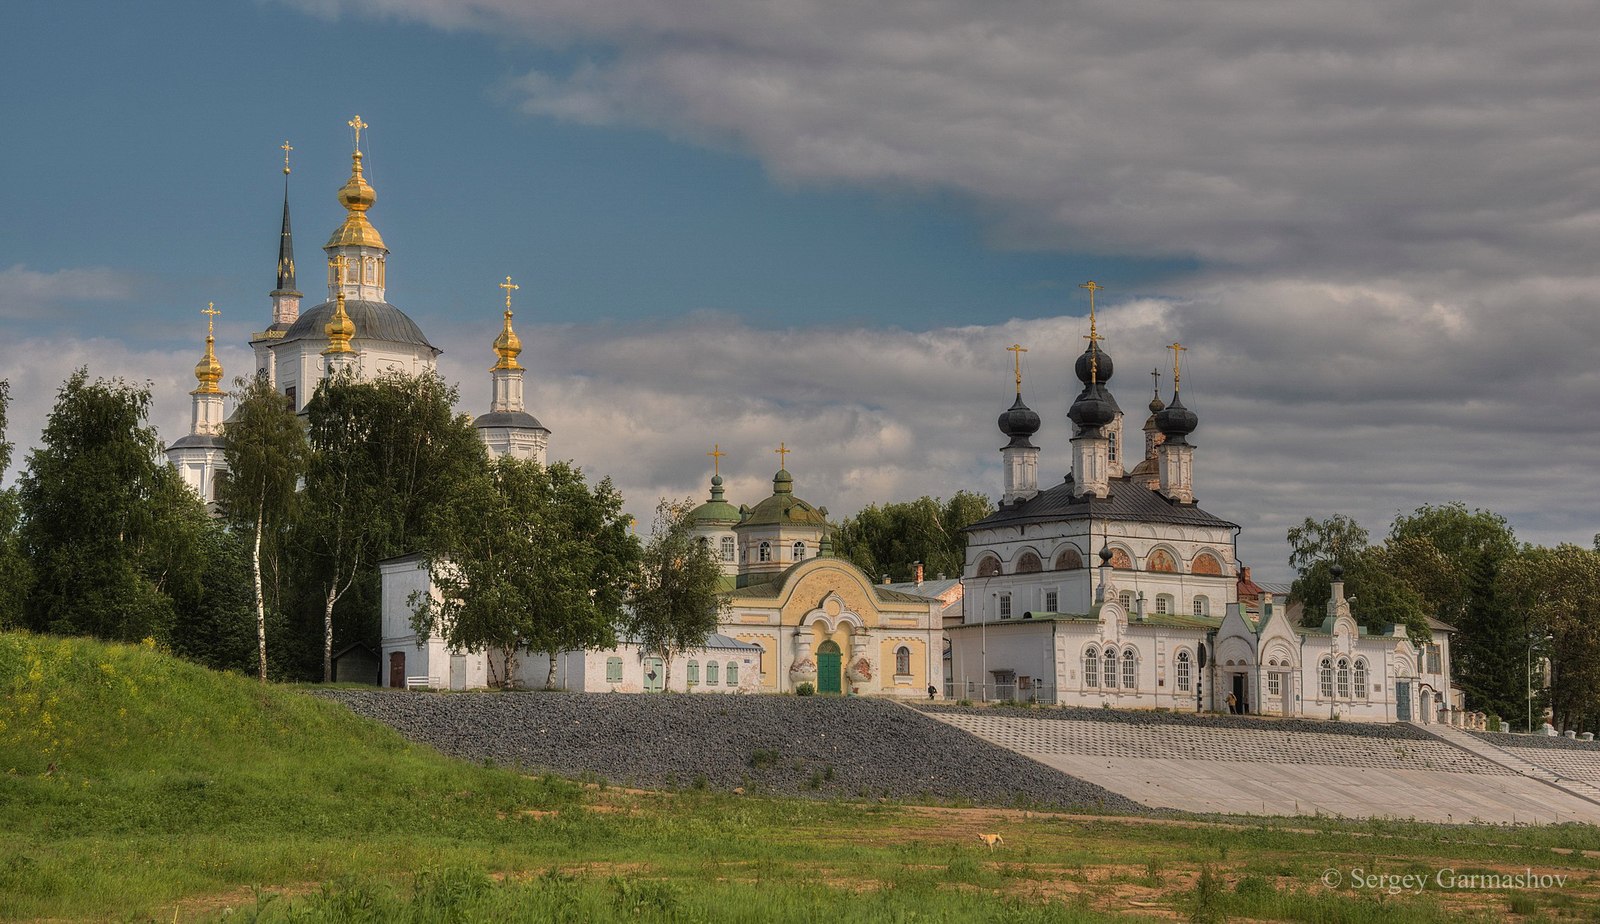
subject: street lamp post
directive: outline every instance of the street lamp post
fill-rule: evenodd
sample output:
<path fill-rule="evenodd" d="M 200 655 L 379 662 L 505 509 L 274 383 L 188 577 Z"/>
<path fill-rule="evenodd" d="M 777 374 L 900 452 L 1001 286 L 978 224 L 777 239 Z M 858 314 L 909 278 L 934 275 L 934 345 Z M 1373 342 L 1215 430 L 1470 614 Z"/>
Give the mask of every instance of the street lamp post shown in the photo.
<path fill-rule="evenodd" d="M 1536 639 L 1530 635 L 1528 644 L 1527 667 L 1527 730 L 1530 735 L 1533 731 L 1532 724 L 1532 706 L 1533 692 L 1532 681 L 1533 677 L 1532 670 L 1532 652 Z M 1547 635 L 1542 638 L 1544 642 L 1553 641 L 1553 635 Z"/>

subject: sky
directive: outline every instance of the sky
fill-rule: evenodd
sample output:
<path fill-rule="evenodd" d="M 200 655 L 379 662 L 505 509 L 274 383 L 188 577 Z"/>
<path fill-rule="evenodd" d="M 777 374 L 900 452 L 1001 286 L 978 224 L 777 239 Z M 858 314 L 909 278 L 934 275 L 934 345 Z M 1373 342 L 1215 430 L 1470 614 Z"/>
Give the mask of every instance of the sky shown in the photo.
<path fill-rule="evenodd" d="M 289 190 L 303 290 L 314 296 L 318 248 L 343 217 L 334 194 L 349 173 L 350 118 L 362 115 L 375 224 L 391 249 L 388 294 L 444 351 L 439 367 L 469 413 L 485 412 L 503 277 L 513 276 L 530 411 L 552 429 L 551 454 L 614 478 L 643 523 L 659 497 L 704 496 L 714 442 L 735 504 L 766 496 L 782 440 L 798 493 L 840 519 L 867 503 L 1000 490 L 998 415 L 1013 399 L 1010 343 L 1024 344 L 1024 397 L 1042 415 L 1040 482 L 1053 483 L 1071 467 L 1065 413 L 1077 389 L 1070 369 L 1087 332 L 1085 280 L 1101 283 L 1099 328 L 1118 370 L 1109 384 L 1138 429 L 1156 367 L 1171 388 L 1169 342 L 1185 343 L 1184 402 L 1199 415 L 1194 474 L 1200 505 L 1241 525 L 1239 553 L 1260 578 L 1287 579 L 1285 529 L 1305 519 L 1347 513 L 1381 536 L 1397 513 L 1456 500 L 1505 515 L 1524 541 L 1589 543 L 1600 527 L 1600 272 L 1600 57 L 1591 54 L 1600 8 L 1577 2 L 1150 0 L 1056 3 L 631 0 L 279 0 L 127 4 L 21 0 L 0 11 L 0 378 L 11 381 L 18 463 L 35 442 L 60 382 L 76 367 L 151 385 L 162 438 L 183 436 L 207 301 L 217 304 L 219 355 L 230 377 L 251 367 L 245 341 L 268 321 L 283 189 L 281 143 L 294 145 Z"/>

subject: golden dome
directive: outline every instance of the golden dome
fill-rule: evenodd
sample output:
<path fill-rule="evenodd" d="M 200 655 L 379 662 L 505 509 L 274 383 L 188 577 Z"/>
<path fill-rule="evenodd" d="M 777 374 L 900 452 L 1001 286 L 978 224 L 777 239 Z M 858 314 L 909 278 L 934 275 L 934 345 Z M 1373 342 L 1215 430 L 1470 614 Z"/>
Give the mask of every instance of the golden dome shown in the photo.
<path fill-rule="evenodd" d="M 329 344 L 322 355 L 354 353 L 350 343 L 355 334 L 355 326 L 345 308 L 345 299 L 342 289 L 337 295 L 335 312 L 324 328 Z"/>
<path fill-rule="evenodd" d="M 352 153 L 352 176 L 338 191 L 338 199 L 347 211 L 346 219 L 330 238 L 325 247 L 356 245 L 368 246 L 386 250 L 382 238 L 368 220 L 366 214 L 375 202 L 375 190 L 365 179 L 362 172 L 362 155 L 359 149 Z"/>
<path fill-rule="evenodd" d="M 522 346 L 519 338 L 512 328 L 512 312 L 508 308 L 504 314 L 504 327 L 498 338 L 494 342 L 494 350 L 499 358 L 492 370 L 511 369 L 522 369 L 518 361 L 518 357 L 522 351 Z"/>
<path fill-rule="evenodd" d="M 199 384 L 193 394 L 216 394 L 220 393 L 219 383 L 223 375 L 223 368 L 214 353 L 214 336 L 209 332 L 206 341 L 205 353 L 195 368 L 195 375 Z"/>

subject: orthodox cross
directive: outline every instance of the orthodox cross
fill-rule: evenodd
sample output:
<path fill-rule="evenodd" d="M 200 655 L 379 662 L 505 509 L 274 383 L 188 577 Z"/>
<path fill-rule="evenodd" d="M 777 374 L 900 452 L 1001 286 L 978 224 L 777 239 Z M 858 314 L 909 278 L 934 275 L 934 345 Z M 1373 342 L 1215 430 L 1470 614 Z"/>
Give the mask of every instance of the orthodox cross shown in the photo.
<path fill-rule="evenodd" d="M 1088 289 L 1090 296 L 1090 311 L 1091 331 L 1089 335 L 1085 335 L 1084 339 L 1089 341 L 1089 349 L 1091 361 L 1091 383 L 1098 383 L 1098 342 L 1104 339 L 1098 335 L 1095 304 L 1095 293 L 1104 288 L 1092 280 L 1080 285 L 1080 288 Z"/>
<path fill-rule="evenodd" d="M 1157 397 L 1159 397 L 1159 368 L 1153 368 L 1151 373 L 1153 380 L 1153 394 Z"/>
<path fill-rule="evenodd" d="M 1172 350 L 1174 355 L 1174 389 L 1175 397 L 1178 392 L 1180 381 L 1180 368 L 1181 352 L 1189 349 L 1176 341 L 1167 348 Z"/>
<path fill-rule="evenodd" d="M 1022 379 L 1020 368 L 1020 354 L 1029 350 L 1019 344 L 1015 343 L 1005 349 L 1014 353 L 1014 361 L 1015 377 L 1017 392 L 1020 396 Z"/>
<path fill-rule="evenodd" d="M 358 113 L 353 119 L 346 123 L 355 130 L 355 147 L 359 151 L 361 131 L 369 127 L 369 125 L 363 122 Z"/>
<path fill-rule="evenodd" d="M 329 260 L 330 266 L 335 269 L 336 275 L 336 284 L 342 288 L 346 283 L 347 278 L 348 260 L 347 256 L 342 253 Z"/>
<path fill-rule="evenodd" d="M 222 313 L 214 308 L 214 302 L 208 302 L 208 308 L 202 309 L 201 313 L 208 316 L 208 337 L 213 335 L 214 331 L 214 317 Z"/>
<path fill-rule="evenodd" d="M 497 285 L 506 291 L 505 297 L 506 309 L 508 315 L 511 311 L 511 302 L 512 292 L 520 288 L 520 286 L 512 283 L 512 278 L 508 275 L 503 283 Z"/>
<path fill-rule="evenodd" d="M 287 176 L 290 172 L 290 162 L 289 153 L 294 149 L 287 140 L 279 147 L 284 151 L 284 162 L 283 171 Z"/>
<path fill-rule="evenodd" d="M 1096 318 L 1095 293 L 1104 288 L 1092 280 L 1078 286 L 1088 290 L 1090 295 L 1090 307 L 1091 335 L 1094 335 L 1096 331 Z M 1099 339 L 1097 336 L 1092 339 Z"/>
<path fill-rule="evenodd" d="M 706 454 L 714 459 L 714 475 L 720 475 L 720 458 L 727 454 L 720 451 L 720 445 L 714 443 L 713 451 Z"/>
<path fill-rule="evenodd" d="M 786 468 L 786 455 L 792 451 L 787 449 L 784 443 L 780 441 L 780 447 L 773 451 L 780 455 L 780 468 Z"/>

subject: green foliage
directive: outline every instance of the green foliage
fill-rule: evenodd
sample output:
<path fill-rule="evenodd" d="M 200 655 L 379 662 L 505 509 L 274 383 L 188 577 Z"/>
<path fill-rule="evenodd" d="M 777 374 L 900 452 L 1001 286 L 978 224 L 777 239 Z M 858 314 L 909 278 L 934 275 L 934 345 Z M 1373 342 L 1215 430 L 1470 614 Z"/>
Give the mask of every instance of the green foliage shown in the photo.
<path fill-rule="evenodd" d="M 467 651 L 493 650 L 501 654 L 501 683 L 509 687 L 516 677 L 515 658 L 520 649 L 550 653 L 550 683 L 554 680 L 555 655 L 561 651 L 614 645 L 626 587 L 636 572 L 639 551 L 621 509 L 621 498 L 607 478 L 590 490 L 580 469 L 563 462 L 544 467 L 532 462 L 501 457 L 484 471 L 459 482 L 457 495 L 443 511 L 427 553 L 438 596 L 414 600 L 413 624 L 420 635 L 439 635 L 455 648 Z"/>
<path fill-rule="evenodd" d="M 88 382 L 87 370 L 79 369 L 62 386 L 38 448 L 31 453 L 17 490 L 23 520 L 19 537 L 34 577 L 23 620 L 34 629 L 130 641 L 148 637 L 167 640 L 175 620 L 174 595 L 193 593 L 200 583 L 201 547 L 210 524 L 200 500 L 159 457 L 155 432 L 146 422 L 151 398 L 148 387 L 135 387 L 120 380 Z"/>
<path fill-rule="evenodd" d="M 994 508 L 987 497 L 966 491 L 959 491 L 947 501 L 926 496 L 910 502 L 870 505 L 843 523 L 835 537 L 837 555 L 848 559 L 874 579 L 885 573 L 894 581 L 904 582 L 914 579 L 914 562 L 923 562 L 926 578 L 941 574 L 954 577 L 961 575 L 965 561 L 965 527 L 992 513 Z"/>
<path fill-rule="evenodd" d="M 1303 621 L 1307 625 L 1320 626 L 1326 616 L 1326 602 L 1331 598 L 1332 568 L 1336 562 L 1344 568 L 1345 596 L 1355 598 L 1350 611 L 1359 624 L 1378 631 L 1390 625 L 1404 626 L 1412 640 L 1423 640 L 1431 635 L 1427 620 L 1431 608 L 1421 594 L 1403 578 L 1394 564 L 1395 553 L 1387 546 L 1352 547 L 1351 543 L 1366 534 L 1355 522 L 1337 515 L 1319 524 L 1308 519 L 1305 525 L 1290 530 L 1291 543 L 1297 539 L 1303 544 L 1293 547 L 1290 560 L 1300 562 L 1303 569 L 1291 589 L 1291 598 L 1305 603 Z"/>
<path fill-rule="evenodd" d="M 302 613 L 303 632 L 320 623 L 321 676 L 329 678 L 334 638 L 376 644 L 380 632 L 376 593 L 349 593 L 376 586 L 376 561 L 425 549 L 454 504 L 460 487 L 483 474 L 486 456 L 469 418 L 452 410 L 458 394 L 434 373 L 413 376 L 391 371 L 364 382 L 347 373 L 321 384 L 306 409 L 311 452 L 307 464 L 303 513 L 298 519 L 295 546 L 310 554 L 300 582 L 318 593 L 302 595 L 310 612 Z M 335 610 L 346 597 L 357 605 Z"/>
<path fill-rule="evenodd" d="M 0 488 L 0 630 L 22 625 L 24 606 L 32 580 L 31 567 L 22 549 L 18 530 L 20 522 L 20 506 L 15 488 Z M 0 484 L 4 481 L 12 456 L 13 444 L 5 439 L 10 398 L 10 386 L 8 380 L 0 380 Z"/>
<path fill-rule="evenodd" d="M 1519 654 L 1532 659 L 1551 658 L 1549 702 L 1557 728 L 1600 732 L 1600 552 L 1567 543 L 1554 549 L 1531 547 L 1505 561 L 1499 587 L 1509 607 L 1526 616 L 1532 629 L 1531 636 L 1517 636 Z M 1529 668 L 1526 660 L 1521 660 L 1514 675 L 1518 682 Z M 1522 709 L 1507 710 L 1512 715 L 1524 714 Z M 1552 638 L 1547 644 L 1542 639 L 1547 633 Z M 1525 685 L 1518 691 L 1526 697 Z"/>
<path fill-rule="evenodd" d="M 692 501 L 674 503 L 664 499 L 658 503 L 651 539 L 643 549 L 638 576 L 631 589 L 625 628 L 648 651 L 659 652 L 663 658 L 667 678 L 670 682 L 672 660 L 679 653 L 702 646 L 728 611 L 727 599 L 718 592 L 722 574 L 718 556 L 693 534 L 694 523 L 689 516 L 695 505 Z"/>
<path fill-rule="evenodd" d="M 811 696 L 815 695 L 816 691 L 815 685 L 808 681 L 803 681 L 795 687 L 795 695 L 800 696 Z"/>

